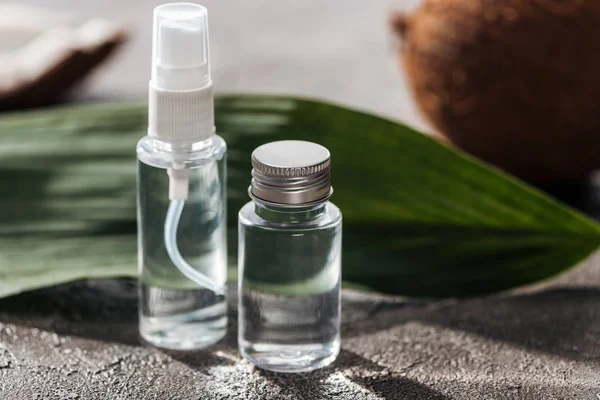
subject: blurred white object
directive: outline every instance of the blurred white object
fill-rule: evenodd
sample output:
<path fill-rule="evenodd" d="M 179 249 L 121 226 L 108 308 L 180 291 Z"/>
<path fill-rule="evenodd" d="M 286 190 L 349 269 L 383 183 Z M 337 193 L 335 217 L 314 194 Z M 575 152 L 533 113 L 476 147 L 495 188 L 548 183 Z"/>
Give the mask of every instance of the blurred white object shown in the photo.
<path fill-rule="evenodd" d="M 104 19 L 91 19 L 84 22 L 73 13 L 51 11 L 43 8 L 13 4 L 0 4 L 0 109 L 45 105 L 59 98 L 70 88 L 110 55 L 126 38 L 126 33 L 123 27 Z"/>

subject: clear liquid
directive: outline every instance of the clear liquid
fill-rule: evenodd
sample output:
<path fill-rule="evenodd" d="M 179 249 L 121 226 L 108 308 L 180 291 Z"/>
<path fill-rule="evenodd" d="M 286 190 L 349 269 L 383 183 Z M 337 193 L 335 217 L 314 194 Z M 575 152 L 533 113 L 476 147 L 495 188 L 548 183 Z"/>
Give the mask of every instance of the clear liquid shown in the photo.
<path fill-rule="evenodd" d="M 168 192 L 169 184 L 167 169 L 171 164 L 168 155 L 161 154 L 151 143 L 141 143 L 138 147 L 138 222 L 140 287 L 139 328 L 143 339 L 159 347 L 182 350 L 203 348 L 216 342 L 225 335 L 227 322 L 226 298 L 200 286 L 185 277 L 171 261 L 165 247 L 164 238 L 164 228 L 169 202 Z M 225 282 L 227 270 L 225 187 L 225 160 L 224 151 L 205 157 L 199 157 L 185 165 L 189 170 L 189 196 L 185 203 L 177 232 L 177 242 L 181 254 L 189 264 L 216 282 Z"/>
<path fill-rule="evenodd" d="M 336 358 L 340 345 L 341 214 L 333 204 L 329 203 L 316 212 L 321 215 L 256 215 L 254 203 L 249 203 L 240 211 L 239 298 L 239 344 L 242 355 L 259 367 L 278 372 L 305 372 L 326 366 Z"/>

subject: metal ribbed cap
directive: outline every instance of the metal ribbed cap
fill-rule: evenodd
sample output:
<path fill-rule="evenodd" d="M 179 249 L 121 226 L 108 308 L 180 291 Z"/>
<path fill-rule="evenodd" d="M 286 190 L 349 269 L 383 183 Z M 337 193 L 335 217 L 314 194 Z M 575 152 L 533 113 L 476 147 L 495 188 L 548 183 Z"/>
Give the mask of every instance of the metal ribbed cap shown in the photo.
<path fill-rule="evenodd" d="M 290 140 L 273 142 L 258 147 L 252 154 L 252 183 L 249 191 L 250 195 L 255 201 L 285 207 L 303 207 L 325 201 L 331 197 L 332 191 L 330 180 L 330 153 L 325 147 L 311 142 Z"/>

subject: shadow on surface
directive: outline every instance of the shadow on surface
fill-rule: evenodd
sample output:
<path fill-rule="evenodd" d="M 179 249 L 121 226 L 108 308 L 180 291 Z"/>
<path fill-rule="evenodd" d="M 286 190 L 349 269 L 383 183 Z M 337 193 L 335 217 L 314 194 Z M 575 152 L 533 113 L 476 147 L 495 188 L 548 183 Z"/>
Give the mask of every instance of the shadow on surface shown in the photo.
<path fill-rule="evenodd" d="M 352 381 L 360 386 L 384 399 L 397 400 L 407 400 L 411 399 L 428 400 L 449 400 L 450 398 L 420 383 L 402 376 L 396 376 L 388 373 L 387 369 L 368 359 L 349 351 L 342 351 L 336 363 L 341 366 L 351 367 L 351 372 L 347 374 Z"/>
<path fill-rule="evenodd" d="M 215 350 L 222 348 L 224 343 L 220 342 L 206 350 L 187 351 L 158 350 L 169 356 L 169 357 L 182 363 L 194 370 L 206 373 L 207 369 L 214 366 L 219 366 L 234 365 L 235 361 L 228 358 L 222 357 L 215 354 Z"/>
<path fill-rule="evenodd" d="M 141 343 L 138 333 L 137 323 L 138 319 L 137 308 L 137 286 L 135 281 L 127 279 L 113 280 L 80 281 L 24 293 L 6 298 L 0 300 L 0 321 L 10 323 L 52 331 L 61 334 L 78 336 L 102 341 L 136 345 Z"/>
<path fill-rule="evenodd" d="M 424 385 L 406 378 L 399 377 L 395 378 L 355 378 L 351 380 L 383 399 L 390 400 L 411 400 L 415 399 L 422 400 L 448 400 L 452 399 Z"/>
<path fill-rule="evenodd" d="M 518 345 L 530 349 L 577 360 L 600 359 L 600 288 L 555 288 L 536 293 L 513 296 L 474 299 L 438 308 L 421 316 L 418 320 L 431 324 L 474 333 L 478 335 Z"/>
<path fill-rule="evenodd" d="M 131 279 L 98 280 L 80 281 L 24 293 L 6 298 L 0 300 L 0 322 L 8 323 L 47 330 L 56 333 L 107 342 L 131 345 L 141 345 L 145 344 L 138 334 L 138 299 L 137 282 Z M 206 351 L 194 351 L 188 352 L 164 351 L 169 355 L 192 366 L 205 366 L 210 354 Z M 229 309 L 228 334 L 218 343 L 218 348 L 237 348 L 236 339 L 237 331 L 236 310 Z"/>
<path fill-rule="evenodd" d="M 343 324 L 343 337 L 353 337 L 399 327 L 404 324 L 415 321 L 462 331 L 469 332 L 496 340 L 510 343 L 530 349 L 577 360 L 600 359 L 600 288 L 574 288 L 555 288 L 533 293 L 517 295 L 494 296 L 458 301 L 451 300 L 436 302 L 411 304 L 405 301 L 383 300 L 379 303 L 373 302 L 370 306 L 366 303 L 354 313 L 345 313 L 346 319 Z"/>
<path fill-rule="evenodd" d="M 355 337 L 395 328 L 401 329 L 402 324 L 415 321 L 467 332 L 550 354 L 578 360 L 600 359 L 600 288 L 556 288 L 529 294 L 505 296 L 496 296 L 459 301 L 411 302 L 399 299 L 350 294 L 344 296 L 342 333 L 343 337 Z M 141 344 L 138 334 L 137 319 L 137 288 L 134 280 L 121 279 L 77 282 L 21 294 L 0 300 L 0 322 L 38 328 L 62 334 L 82 337 L 101 341 L 134 345 Z M 235 308 L 235 295 L 232 289 L 230 296 L 228 335 L 213 350 L 222 350 L 237 354 L 237 312 Z M 175 357 L 191 365 L 204 366 L 205 352 Z M 344 351 L 336 365 L 349 356 Z"/>
<path fill-rule="evenodd" d="M 282 374 L 258 370 L 261 376 L 272 384 L 279 387 L 282 395 L 294 398 L 317 399 L 328 399 L 332 398 L 349 399 L 357 396 L 356 387 L 349 385 L 348 381 L 355 383 L 367 391 L 384 399 L 402 400 L 406 399 L 433 400 L 448 400 L 449 398 L 426 386 L 404 377 L 394 376 L 388 373 L 387 369 L 367 359 L 347 350 L 342 350 L 336 361 L 330 366 L 321 370 L 302 374 Z"/>

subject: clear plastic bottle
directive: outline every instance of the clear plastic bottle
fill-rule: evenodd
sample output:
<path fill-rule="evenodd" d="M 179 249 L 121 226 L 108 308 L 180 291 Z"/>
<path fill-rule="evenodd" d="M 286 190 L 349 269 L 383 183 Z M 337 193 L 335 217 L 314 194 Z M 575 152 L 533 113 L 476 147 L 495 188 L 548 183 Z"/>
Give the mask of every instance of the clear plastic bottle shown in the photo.
<path fill-rule="evenodd" d="M 329 152 L 323 147 L 309 142 L 283 141 L 260 146 L 253 154 L 253 180 L 249 192 L 253 200 L 245 205 L 239 213 L 239 345 L 242 355 L 258 367 L 279 372 L 305 372 L 326 366 L 336 358 L 340 348 L 341 214 L 339 209 L 328 201 L 332 193 L 329 181 Z"/>
<path fill-rule="evenodd" d="M 147 341 L 159 347 L 175 349 L 195 349 L 205 347 L 217 341 L 225 335 L 227 323 L 225 289 L 227 270 L 226 229 L 226 144 L 215 132 L 212 83 L 209 62 L 207 10 L 202 6 L 186 3 L 171 3 L 155 8 L 154 21 L 152 78 L 149 87 L 149 119 L 148 136 L 141 139 L 137 146 L 138 166 L 138 215 L 140 302 L 140 334 Z"/>
<path fill-rule="evenodd" d="M 170 203 L 168 170 L 176 164 L 189 173 L 189 194 L 183 208 L 177 231 L 177 241 L 179 252 L 187 262 L 214 282 L 225 282 L 227 271 L 226 220 L 226 156 L 226 145 L 222 138 L 216 135 L 208 140 L 191 145 L 187 150 L 179 149 L 175 152 L 169 144 L 150 137 L 141 138 L 137 148 L 138 162 L 138 222 L 140 293 L 140 334 L 147 341 L 159 347 L 175 349 L 192 349 L 203 348 L 216 342 L 226 334 L 227 319 L 225 295 L 200 286 L 181 273 L 171 259 L 166 249 L 164 236 L 165 224 Z"/>

